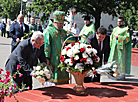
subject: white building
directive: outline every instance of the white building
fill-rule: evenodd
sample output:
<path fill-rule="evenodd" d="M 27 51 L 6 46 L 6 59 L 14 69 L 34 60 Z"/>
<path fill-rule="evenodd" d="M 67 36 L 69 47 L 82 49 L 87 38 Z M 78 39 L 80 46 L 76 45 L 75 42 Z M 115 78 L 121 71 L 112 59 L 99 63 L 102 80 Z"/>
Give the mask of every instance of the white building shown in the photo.
<path fill-rule="evenodd" d="M 74 26 L 72 25 L 74 22 L 77 23 L 77 27 L 81 30 L 84 25 L 84 21 L 82 17 L 83 15 L 79 13 L 78 13 L 74 16 L 74 20 L 72 17 L 72 10 L 69 10 L 70 14 L 70 15 L 65 17 L 65 19 L 69 21 L 69 25 L 68 22 L 65 22 L 65 24 L 64 29 L 69 30 L 70 30 L 70 27 Z M 113 26 L 114 27 L 118 26 L 117 25 L 117 17 L 114 17 L 114 18 L 111 16 L 107 14 L 102 13 L 101 15 L 100 26 L 101 27 L 102 26 L 106 28 L 108 31 L 108 27 L 111 23 Z M 95 19 L 94 18 L 90 20 L 93 21 L 95 24 Z"/>

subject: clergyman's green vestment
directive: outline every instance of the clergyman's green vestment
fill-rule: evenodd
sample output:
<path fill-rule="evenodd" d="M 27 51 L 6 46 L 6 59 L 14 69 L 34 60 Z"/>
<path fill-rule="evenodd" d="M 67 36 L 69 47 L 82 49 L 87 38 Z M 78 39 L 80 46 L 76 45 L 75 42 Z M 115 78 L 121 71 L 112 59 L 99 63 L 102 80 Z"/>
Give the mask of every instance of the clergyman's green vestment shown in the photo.
<path fill-rule="evenodd" d="M 132 41 L 131 36 L 131 32 L 128 27 L 118 27 L 114 28 L 110 38 L 110 45 L 111 49 L 109 57 L 108 62 L 111 62 L 116 60 L 116 62 L 120 70 L 122 75 L 129 74 L 130 74 L 131 64 L 131 43 Z M 118 35 L 118 39 L 115 38 L 116 35 Z"/>
<path fill-rule="evenodd" d="M 44 38 L 45 48 L 44 46 L 45 55 L 50 61 L 50 65 L 53 72 L 54 78 L 56 81 L 57 79 L 58 84 L 68 84 L 69 80 L 69 74 L 70 73 L 66 72 L 66 70 L 61 71 L 57 66 L 59 65 L 60 61 L 61 50 L 62 44 L 67 37 L 66 32 L 64 29 L 58 30 L 57 30 L 52 22 L 53 21 L 49 21 L 49 23 L 47 27 L 44 32 Z"/>
<path fill-rule="evenodd" d="M 86 43 L 86 40 L 89 35 L 94 34 L 96 32 L 95 27 L 93 21 L 92 23 L 91 21 L 89 26 L 84 25 L 79 35 L 83 36 L 84 38 L 81 37 L 80 43 L 81 42 L 82 43 Z M 84 39 L 85 37 L 86 39 Z"/>

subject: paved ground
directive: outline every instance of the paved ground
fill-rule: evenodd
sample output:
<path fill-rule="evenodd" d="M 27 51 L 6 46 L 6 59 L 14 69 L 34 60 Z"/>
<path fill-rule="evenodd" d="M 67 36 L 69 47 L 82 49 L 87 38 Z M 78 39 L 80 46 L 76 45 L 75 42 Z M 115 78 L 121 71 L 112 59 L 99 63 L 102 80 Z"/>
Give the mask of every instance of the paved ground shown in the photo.
<path fill-rule="evenodd" d="M 8 55 L 9 57 L 11 51 L 11 47 L 10 42 L 11 44 L 11 39 L 9 38 L 5 38 L 0 36 L 0 67 L 4 69 L 5 69 L 4 67 L 5 63 L 8 58 Z M 138 71 L 138 62 L 137 64 L 138 58 L 138 51 L 137 51 L 138 49 L 133 49 L 132 52 L 133 52 L 132 55 L 132 62 L 131 71 L 131 75 L 127 75 L 126 79 L 125 81 L 120 81 L 122 82 L 138 82 L 138 73 L 137 75 Z M 121 82 L 119 81 L 117 81 L 109 79 L 107 76 L 103 75 L 101 77 L 101 82 Z M 42 86 L 37 80 L 33 78 L 33 84 L 34 88 L 33 86 L 34 89 L 42 87 Z"/>
<path fill-rule="evenodd" d="M 46 87 L 33 90 L 25 91 L 21 93 L 20 92 L 16 98 L 17 98 L 19 102 L 138 102 L 138 83 L 134 83 L 116 82 L 105 82 L 101 83 L 84 83 L 84 85 L 86 88 L 86 92 L 82 94 L 79 93 L 72 90 L 72 89 L 75 85 L 76 84 L 71 84 L 57 85 L 54 87 Z M 5 97 L 5 101 L 3 102 L 16 102 L 14 98 L 15 97 L 8 98 L 10 97 Z"/>

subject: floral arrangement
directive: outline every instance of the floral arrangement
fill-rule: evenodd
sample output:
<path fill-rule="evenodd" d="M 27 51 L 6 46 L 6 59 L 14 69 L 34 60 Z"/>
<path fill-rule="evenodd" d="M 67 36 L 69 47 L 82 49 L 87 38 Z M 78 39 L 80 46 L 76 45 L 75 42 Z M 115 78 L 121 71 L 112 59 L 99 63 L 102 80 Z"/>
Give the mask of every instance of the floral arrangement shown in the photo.
<path fill-rule="evenodd" d="M 22 68 L 21 67 L 20 65 L 17 65 L 17 72 L 13 75 L 11 75 L 9 71 L 5 71 L 7 72 L 4 74 L 3 73 L 4 70 L 0 68 L 0 98 L 4 97 L 5 96 L 10 96 L 8 97 L 14 96 L 15 100 L 17 100 L 18 101 L 15 96 L 15 93 L 12 91 L 17 89 L 18 91 L 19 89 L 18 93 L 20 93 L 22 90 L 27 89 L 29 89 L 29 87 L 27 88 L 25 88 L 25 85 L 22 86 L 22 88 L 18 88 L 18 86 L 15 86 L 17 85 L 13 83 L 13 78 L 16 78 L 16 75 L 20 75 L 18 76 L 21 77 L 24 75 L 22 74 L 18 71 Z M 3 99 L 0 101 L 2 102 L 5 100 Z"/>
<path fill-rule="evenodd" d="M 34 30 L 30 31 L 28 33 L 24 33 L 24 35 L 21 39 L 22 42 L 23 40 L 31 37 L 34 32 Z M 20 43 L 16 42 L 12 44 L 14 45 L 15 46 L 16 46 Z"/>
<path fill-rule="evenodd" d="M 89 45 L 78 42 L 74 43 L 73 43 L 66 45 L 68 46 L 65 46 L 61 53 L 60 60 L 61 63 L 60 63 L 58 67 L 62 69 L 60 70 L 66 69 L 74 71 L 72 72 L 76 72 L 78 71 L 82 73 L 82 71 L 87 71 L 92 70 L 92 67 L 95 67 L 96 68 L 100 66 L 99 62 L 100 58 L 95 54 L 97 54 L 97 50 L 93 48 Z"/>
<path fill-rule="evenodd" d="M 34 32 L 34 30 L 30 31 L 28 33 L 24 33 L 23 39 L 26 39 L 31 37 Z"/>
<path fill-rule="evenodd" d="M 109 76 L 110 76 L 110 78 L 114 79 L 118 79 L 120 75 L 120 73 L 116 63 L 115 62 L 116 61 L 111 62 L 101 66 L 102 67 L 99 67 L 96 69 L 93 68 L 92 70 L 94 70 L 90 72 L 89 71 L 88 76 L 92 76 L 96 74 L 96 73 L 101 74 L 105 74 Z"/>
<path fill-rule="evenodd" d="M 38 65 L 33 67 L 34 69 L 34 73 L 33 71 L 32 76 L 35 76 L 36 80 L 37 78 L 39 82 L 42 83 L 42 86 L 46 81 L 50 80 L 51 76 L 52 78 L 52 73 L 50 69 L 49 70 L 45 63 L 41 63 L 43 64 L 39 63 Z"/>

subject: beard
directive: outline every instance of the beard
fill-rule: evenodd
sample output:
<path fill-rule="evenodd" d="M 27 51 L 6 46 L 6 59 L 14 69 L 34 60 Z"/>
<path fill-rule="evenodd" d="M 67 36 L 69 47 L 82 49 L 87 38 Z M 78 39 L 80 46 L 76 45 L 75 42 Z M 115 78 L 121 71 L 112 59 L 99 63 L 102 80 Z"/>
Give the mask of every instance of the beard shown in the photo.
<path fill-rule="evenodd" d="M 119 27 L 123 27 L 125 25 L 119 25 Z"/>
<path fill-rule="evenodd" d="M 60 30 L 62 29 L 59 29 L 58 25 L 56 23 L 54 24 L 56 29 Z"/>

